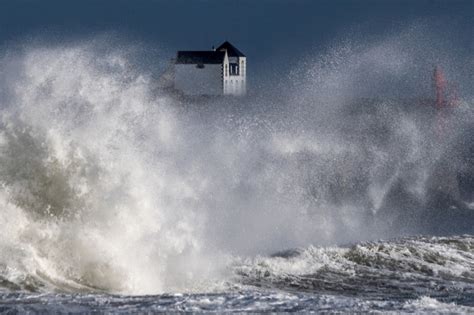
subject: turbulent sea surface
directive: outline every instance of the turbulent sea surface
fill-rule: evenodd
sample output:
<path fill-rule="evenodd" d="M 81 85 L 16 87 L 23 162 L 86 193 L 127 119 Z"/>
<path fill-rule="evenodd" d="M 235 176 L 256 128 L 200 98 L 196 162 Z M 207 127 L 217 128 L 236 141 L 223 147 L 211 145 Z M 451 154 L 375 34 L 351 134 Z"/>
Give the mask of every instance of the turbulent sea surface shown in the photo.
<path fill-rule="evenodd" d="M 242 312 L 246 311 L 279 312 L 306 311 L 379 311 L 471 313 L 474 309 L 474 238 L 468 235 L 457 237 L 406 238 L 391 242 L 382 241 L 359 244 L 347 247 L 311 247 L 306 249 L 288 251 L 275 255 L 236 261 L 232 262 L 233 278 L 219 289 L 210 293 L 184 293 L 133 296 L 104 294 L 100 292 L 78 293 L 31 293 L 10 291 L 2 294 L 1 311 L 39 312 L 80 312 L 103 311 L 125 313 L 136 311 L 184 311 L 188 312 L 221 311 Z"/>
<path fill-rule="evenodd" d="M 262 82 L 261 90 L 243 98 L 185 98 L 167 90 L 140 59 L 140 50 L 104 37 L 67 44 L 37 44 L 42 41 L 1 48 L 0 62 L 0 313 L 46 313 L 192 311 L 373 311 L 474 313 L 474 117 L 471 73 L 465 70 L 472 60 L 465 60 L 440 46 L 436 56 L 427 50 L 440 42 L 415 28 L 374 43 L 336 45 L 323 56 L 308 57 L 279 82 Z M 457 92 L 447 89 L 445 98 L 452 103 L 441 110 L 436 107 L 432 84 L 433 64 L 442 65 L 447 79 L 456 82 Z"/>

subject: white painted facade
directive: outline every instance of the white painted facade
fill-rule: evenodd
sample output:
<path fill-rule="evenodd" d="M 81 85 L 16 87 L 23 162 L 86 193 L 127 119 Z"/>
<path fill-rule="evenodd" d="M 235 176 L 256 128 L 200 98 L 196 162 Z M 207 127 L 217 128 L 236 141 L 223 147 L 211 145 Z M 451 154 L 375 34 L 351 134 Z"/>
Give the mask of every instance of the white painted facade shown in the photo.
<path fill-rule="evenodd" d="M 187 95 L 197 96 L 202 95 L 217 95 L 222 94 L 222 65 L 218 64 L 205 64 L 201 65 L 191 64 L 176 64 L 175 69 L 175 88 Z"/>
<path fill-rule="evenodd" d="M 227 95 L 242 96 L 246 94 L 247 87 L 246 78 L 247 73 L 246 56 L 228 42 L 225 42 L 215 50 L 209 51 L 179 51 L 175 61 L 174 74 L 174 88 L 184 94 L 192 96 L 207 95 Z"/>
<path fill-rule="evenodd" d="M 231 95 L 242 96 L 246 94 L 246 57 L 228 57 L 227 54 L 224 60 L 223 91 L 223 95 Z M 238 64 L 237 71 L 231 71 L 231 64 Z"/>

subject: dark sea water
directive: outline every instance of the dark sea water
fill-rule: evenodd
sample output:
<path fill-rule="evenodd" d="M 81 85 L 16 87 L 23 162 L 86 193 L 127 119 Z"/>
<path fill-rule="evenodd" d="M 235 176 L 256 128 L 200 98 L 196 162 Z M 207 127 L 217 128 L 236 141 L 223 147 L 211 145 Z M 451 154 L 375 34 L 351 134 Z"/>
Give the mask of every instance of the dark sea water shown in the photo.
<path fill-rule="evenodd" d="M 236 259 L 232 266 L 234 277 L 221 288 L 212 292 L 163 294 L 159 295 L 113 295 L 101 293 L 36 293 L 5 290 L 1 295 L 0 310 L 6 314 L 21 313 L 74 313 L 107 312 L 118 313 L 141 312 L 289 312 L 315 311 L 348 312 L 391 311 L 413 313 L 472 313 L 474 309 L 474 237 L 467 235 L 454 237 L 430 237 L 406 238 L 394 241 L 383 241 L 363 243 L 348 247 L 311 248 L 289 251 L 274 256 L 240 260 Z"/>

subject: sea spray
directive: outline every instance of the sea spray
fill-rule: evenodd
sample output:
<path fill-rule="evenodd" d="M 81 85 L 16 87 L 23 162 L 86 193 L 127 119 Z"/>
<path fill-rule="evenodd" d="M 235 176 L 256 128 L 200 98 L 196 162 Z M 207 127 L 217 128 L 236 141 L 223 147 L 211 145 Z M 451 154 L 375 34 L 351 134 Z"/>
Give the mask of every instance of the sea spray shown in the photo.
<path fill-rule="evenodd" d="M 433 109 L 407 98 L 381 96 L 387 87 L 378 80 L 388 73 L 394 73 L 390 80 L 392 89 L 400 91 L 394 82 L 403 78 L 421 51 L 397 53 L 396 46 L 383 42 L 365 49 L 336 48 L 336 52 L 312 61 L 310 72 L 294 69 L 304 77 L 293 76 L 292 91 L 284 91 L 285 98 L 276 99 L 270 94 L 242 99 L 222 98 L 199 101 L 180 99 L 156 88 L 156 83 L 150 74 L 138 70 L 121 51 L 105 50 L 98 41 L 43 47 L 25 47 L 13 54 L 6 54 L 0 64 L 8 65 L 8 72 L 2 72 L 0 155 L 0 182 L 1 226 L 0 259 L 2 286 L 10 290 L 55 291 L 98 291 L 135 294 L 168 292 L 225 290 L 234 285 L 232 263 L 246 256 L 263 255 L 289 248 L 304 247 L 429 232 L 440 224 L 430 216 L 430 185 L 438 179 L 431 177 L 439 161 L 457 156 L 450 174 L 455 178 L 461 172 L 469 175 L 469 167 L 456 167 L 469 162 L 460 150 L 451 150 L 473 121 L 468 94 L 453 112 L 452 120 L 459 126 L 441 143 L 429 129 Z M 359 72 L 361 65 L 374 70 L 361 87 Z M 449 233 L 472 232 L 468 220 Z M 376 98 L 362 94 L 371 86 Z M 455 196 L 439 207 L 444 212 Z M 388 50 L 393 58 L 387 63 L 383 57 Z M 441 216 L 445 224 L 453 216 Z M 459 198 L 457 206 L 461 208 L 464 200 Z"/>
<path fill-rule="evenodd" d="M 205 218 L 194 213 L 193 196 L 196 186 L 191 184 L 192 179 L 180 179 L 179 169 L 167 167 L 167 157 L 179 144 L 179 136 L 175 136 L 172 109 L 167 109 L 165 98 L 153 99 L 149 95 L 147 81 L 139 75 L 133 76 L 125 61 L 112 57 L 96 58 L 89 46 L 30 50 L 22 56 L 22 79 L 13 84 L 13 95 L 2 108 L 2 185 L 7 204 L 15 214 L 4 212 L 4 220 L 17 216 L 28 222 L 15 233 L 6 233 L 3 238 L 12 241 L 11 248 L 22 251 L 29 265 L 11 266 L 11 256 L 3 257 L 5 267 L 18 269 L 26 278 L 33 276 L 62 289 L 68 289 L 70 281 L 90 289 L 133 293 L 162 291 L 193 277 L 193 268 L 200 269 L 193 256 L 201 250 L 199 232 Z M 112 72 L 104 71 L 104 67 L 114 68 Z"/>

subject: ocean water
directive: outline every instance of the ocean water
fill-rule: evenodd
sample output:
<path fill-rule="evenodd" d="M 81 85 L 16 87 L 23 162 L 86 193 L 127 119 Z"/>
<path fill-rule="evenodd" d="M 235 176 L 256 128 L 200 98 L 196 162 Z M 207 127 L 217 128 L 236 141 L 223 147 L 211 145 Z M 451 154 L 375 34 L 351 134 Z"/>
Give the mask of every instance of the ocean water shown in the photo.
<path fill-rule="evenodd" d="M 309 57 L 281 82 L 267 82 L 266 93 L 251 92 L 247 98 L 186 99 L 161 88 L 156 76 L 137 61 L 133 47 L 116 49 L 102 38 L 64 44 L 29 43 L 2 48 L 0 83 L 0 311 L 7 313 L 54 313 L 187 311 L 272 312 L 299 311 L 371 311 L 472 313 L 474 309 L 474 242 L 473 91 L 458 65 L 464 62 L 447 51 L 437 57 L 427 54 L 426 43 L 413 33 L 355 47 L 344 42 L 323 56 Z M 447 78 L 457 82 L 458 96 L 452 106 L 442 112 L 433 107 L 432 62 L 442 64 Z"/>
<path fill-rule="evenodd" d="M 38 275 L 29 279 L 28 285 L 34 286 L 36 282 L 48 282 L 57 289 L 45 292 L 26 292 L 15 288 L 18 283 L 3 282 L 5 292 L 1 294 L 0 310 L 7 312 L 33 313 L 66 312 L 76 313 L 89 312 L 108 312 L 119 313 L 142 312 L 296 312 L 326 311 L 337 312 L 385 312 L 390 311 L 413 313 L 472 313 L 474 303 L 474 237 L 465 235 L 456 237 L 405 238 L 394 241 L 383 241 L 362 243 L 347 247 L 314 247 L 286 252 L 271 256 L 259 256 L 247 259 L 236 259 L 231 263 L 232 276 L 218 288 L 210 290 L 203 287 L 199 293 L 173 293 L 153 295 L 128 295 L 108 294 L 92 288 L 68 288 L 69 293 L 52 293 L 60 288 L 50 280 Z"/>

